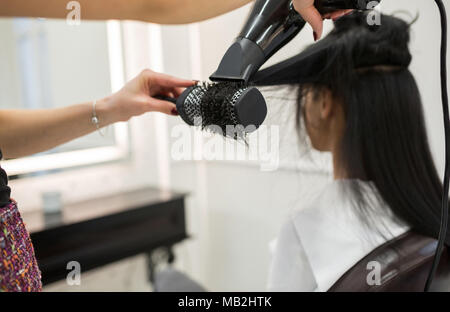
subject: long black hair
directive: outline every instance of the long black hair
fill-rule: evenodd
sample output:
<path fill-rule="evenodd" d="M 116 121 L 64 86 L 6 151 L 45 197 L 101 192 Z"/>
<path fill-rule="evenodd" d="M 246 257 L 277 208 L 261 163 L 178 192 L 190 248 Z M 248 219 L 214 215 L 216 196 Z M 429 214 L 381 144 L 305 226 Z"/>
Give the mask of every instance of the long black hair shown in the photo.
<path fill-rule="evenodd" d="M 324 70 L 309 85 L 301 85 L 297 111 L 297 121 L 301 118 L 305 89 L 312 90 L 318 95 L 326 87 L 343 106 L 346 121 L 345 130 L 340 146 L 339 161 L 349 179 L 370 181 L 396 218 L 422 234 L 437 238 L 439 233 L 441 201 L 443 194 L 443 188 L 433 161 L 428 142 L 420 94 L 414 78 L 408 68 L 411 58 L 408 47 L 410 25 L 400 19 L 391 16 L 381 15 L 381 25 L 368 25 L 367 13 L 355 13 L 336 20 L 334 30 L 327 36 L 326 40 L 332 39 L 332 48 L 327 50 L 327 63 Z M 376 220 L 372 219 L 373 214 L 368 205 L 360 204 L 359 216 L 370 226 L 375 226 Z M 364 195 L 359 183 L 354 182 L 351 188 L 360 202 L 364 202 Z M 450 232 L 445 243 L 450 244 Z"/>

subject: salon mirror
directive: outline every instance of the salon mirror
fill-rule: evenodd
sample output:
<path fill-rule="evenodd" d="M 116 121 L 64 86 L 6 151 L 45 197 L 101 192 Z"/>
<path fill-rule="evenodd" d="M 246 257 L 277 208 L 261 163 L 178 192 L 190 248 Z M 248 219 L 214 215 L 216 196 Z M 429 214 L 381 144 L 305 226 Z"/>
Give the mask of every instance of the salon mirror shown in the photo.
<path fill-rule="evenodd" d="M 0 53 L 0 109 L 40 109 L 60 107 L 99 99 L 110 94 L 123 84 L 123 65 L 121 57 L 120 24 L 116 22 L 93 22 L 83 21 L 78 25 L 72 25 L 64 20 L 15 18 L 1 18 L 0 25 L 1 48 Z M 119 160 L 127 157 L 127 125 L 121 124 L 104 129 L 103 136 L 96 132 L 58 147 L 48 152 L 21 159 L 3 161 L 2 165 L 8 172 L 12 178 L 36 173 L 40 173 Z"/>

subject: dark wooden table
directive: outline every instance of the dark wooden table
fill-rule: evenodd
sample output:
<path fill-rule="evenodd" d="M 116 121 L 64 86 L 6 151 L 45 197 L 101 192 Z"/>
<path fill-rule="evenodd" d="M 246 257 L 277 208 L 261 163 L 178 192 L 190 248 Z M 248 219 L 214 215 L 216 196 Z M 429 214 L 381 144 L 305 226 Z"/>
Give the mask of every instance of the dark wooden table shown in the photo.
<path fill-rule="evenodd" d="M 154 250 L 161 247 L 166 247 L 169 251 L 173 245 L 187 238 L 185 224 L 184 195 L 150 188 L 145 188 L 105 197 L 101 197 L 64 206 L 60 213 L 44 214 L 43 211 L 23 213 L 24 220 L 30 232 L 36 255 L 42 274 L 43 285 L 66 278 L 68 271 L 66 267 L 70 261 L 79 261 L 82 273 L 128 257 L 143 253 L 149 254 Z"/>

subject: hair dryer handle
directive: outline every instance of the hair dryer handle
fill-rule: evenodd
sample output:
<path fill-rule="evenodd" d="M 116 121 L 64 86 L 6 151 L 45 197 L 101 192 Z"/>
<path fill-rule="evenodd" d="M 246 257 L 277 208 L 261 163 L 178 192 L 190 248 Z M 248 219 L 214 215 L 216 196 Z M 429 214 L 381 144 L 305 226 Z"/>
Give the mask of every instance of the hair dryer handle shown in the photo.
<path fill-rule="evenodd" d="M 376 6 L 382 1 L 380 0 L 315 0 L 314 3 L 315 6 L 321 14 L 329 13 L 334 11 L 346 9 L 350 9 L 361 10 L 361 11 L 373 9 Z"/>

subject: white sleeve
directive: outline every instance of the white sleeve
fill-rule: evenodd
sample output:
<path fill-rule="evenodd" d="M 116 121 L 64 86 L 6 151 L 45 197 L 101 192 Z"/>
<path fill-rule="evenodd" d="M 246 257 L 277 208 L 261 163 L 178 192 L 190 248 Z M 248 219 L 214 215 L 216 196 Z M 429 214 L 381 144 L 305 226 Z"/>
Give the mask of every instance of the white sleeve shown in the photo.
<path fill-rule="evenodd" d="M 278 292 L 284 291 L 288 292 L 317 291 L 317 284 L 306 254 L 294 226 L 292 219 L 283 226 L 276 243 L 274 254 L 271 267 L 269 271 L 268 290 Z"/>

